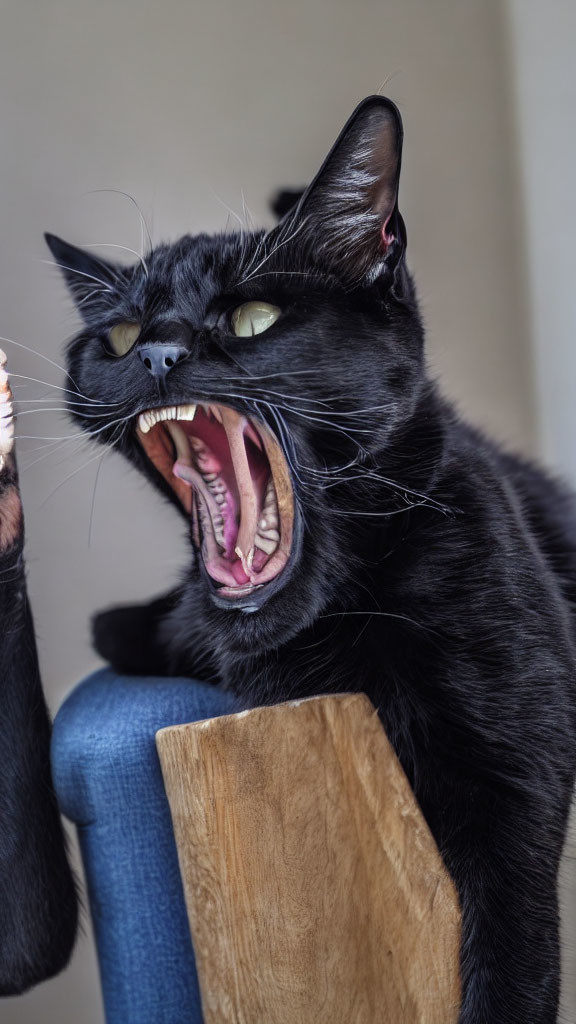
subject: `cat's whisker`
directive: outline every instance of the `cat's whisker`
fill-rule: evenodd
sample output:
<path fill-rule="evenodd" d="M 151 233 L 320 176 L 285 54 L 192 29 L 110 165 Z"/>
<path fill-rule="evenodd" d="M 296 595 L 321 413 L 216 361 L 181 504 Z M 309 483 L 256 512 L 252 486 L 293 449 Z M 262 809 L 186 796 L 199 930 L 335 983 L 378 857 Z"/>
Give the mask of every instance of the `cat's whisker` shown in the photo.
<path fill-rule="evenodd" d="M 271 270 L 256 274 L 252 274 L 247 278 L 238 284 L 243 284 L 248 281 L 252 281 L 265 276 L 296 276 L 305 277 L 311 279 L 318 279 L 319 275 L 312 272 L 292 270 L 283 271 L 279 270 Z"/>
<path fill-rule="evenodd" d="M 102 289 L 96 288 L 90 292 L 81 300 L 75 303 L 74 315 L 77 310 L 82 308 L 90 302 L 95 300 L 99 295 Z"/>
<path fill-rule="evenodd" d="M 50 451 L 46 451 L 35 459 L 24 463 L 22 469 L 23 472 L 27 472 L 36 465 L 60 453 L 63 448 L 70 446 L 75 442 L 76 446 L 65 452 L 65 459 L 68 460 L 75 457 L 81 451 L 89 447 L 90 443 L 89 440 L 68 439 L 63 441 L 53 442 L 30 449 L 23 453 L 24 457 L 29 454 L 49 447 Z M 56 463 L 57 466 L 62 463 Z"/>
<path fill-rule="evenodd" d="M 109 193 L 122 195 L 130 201 L 136 209 L 140 218 L 141 236 L 141 255 L 144 255 L 144 232 L 146 233 L 148 242 L 149 249 L 153 250 L 153 244 L 150 230 L 140 206 L 134 197 L 129 193 L 123 190 L 114 188 L 104 188 L 100 189 L 95 189 L 91 190 L 91 194 Z"/>
<path fill-rule="evenodd" d="M 86 437 L 93 438 L 105 431 L 118 424 L 127 424 L 133 418 L 128 415 L 104 424 L 96 430 L 80 431 L 70 435 L 61 435 L 57 437 L 50 437 L 39 435 L 15 435 L 15 438 L 20 440 L 24 439 L 43 440 L 49 441 L 54 440 L 69 440 L 76 437 Z"/>
<path fill-rule="evenodd" d="M 213 187 L 210 187 L 210 190 L 218 202 L 225 208 L 229 215 L 233 217 L 239 225 L 242 241 L 247 231 L 247 225 L 245 221 L 243 221 L 239 214 L 235 212 L 233 208 L 219 195 Z"/>
<path fill-rule="evenodd" d="M 281 404 L 275 403 L 274 408 L 297 415 L 304 419 L 317 425 L 326 425 L 347 438 L 353 443 L 361 447 L 358 443 L 356 439 L 340 426 L 332 421 L 322 417 L 311 410 L 306 412 L 298 409 Z M 220 393 L 220 397 L 225 397 L 234 398 L 246 401 L 248 399 L 257 404 L 262 404 L 271 409 L 271 404 L 264 399 L 259 398 L 253 395 L 239 394 L 228 391 L 224 393 Z M 362 434 L 370 434 L 373 432 L 368 429 L 358 428 L 355 433 Z"/>
<path fill-rule="evenodd" d="M 84 245 L 84 248 L 89 248 L 102 247 L 122 249 L 134 255 L 140 262 L 147 279 L 149 279 L 149 273 L 146 261 L 143 255 L 137 251 L 129 247 L 114 243 L 91 243 Z"/>
<path fill-rule="evenodd" d="M 243 376 L 218 375 L 206 376 L 202 379 L 208 381 L 214 380 L 220 382 L 227 381 L 248 383 L 257 380 L 264 380 L 298 376 L 306 376 L 311 378 L 324 379 L 326 372 L 310 368 L 306 369 L 293 371 L 281 371 L 265 374 L 256 375 L 248 373 Z"/>
<path fill-rule="evenodd" d="M 253 271 L 245 275 L 237 284 L 240 285 L 244 284 L 251 280 L 264 264 L 270 259 L 282 248 L 295 238 L 303 228 L 307 218 L 302 218 L 301 222 L 295 230 L 287 237 L 279 241 L 265 256 L 256 266 Z"/>
<path fill-rule="evenodd" d="M 125 404 L 126 399 L 122 402 L 116 402 L 104 403 L 84 395 L 80 392 L 36 378 L 26 375 L 18 373 L 14 373 L 10 371 L 9 378 L 23 379 L 29 382 L 41 384 L 46 387 L 55 389 L 73 395 L 78 398 L 93 405 L 101 407 L 119 406 Z"/>
<path fill-rule="evenodd" d="M 99 452 L 86 461 L 83 465 L 79 467 L 66 476 L 50 493 L 41 503 L 37 508 L 42 509 L 51 498 L 70 480 L 85 469 L 95 461 L 103 458 L 109 449 L 105 449 L 101 452 Z"/>
<path fill-rule="evenodd" d="M 97 488 L 101 469 L 103 465 L 105 457 L 109 453 L 110 449 L 109 448 L 104 451 L 102 459 L 99 461 L 95 475 L 89 518 L 87 547 L 91 548 L 93 524 Z"/>
<path fill-rule="evenodd" d="M 254 234 L 256 229 L 255 224 L 255 220 L 246 202 L 244 190 L 241 188 L 241 194 L 243 213 L 244 219 L 248 229 L 252 235 Z"/>
<path fill-rule="evenodd" d="M 279 397 L 289 401 L 296 401 L 294 396 L 268 389 L 256 388 L 250 388 L 250 393 L 252 394 L 256 391 L 265 396 Z M 330 408 L 329 401 L 321 399 L 309 398 L 300 395 L 297 401 L 304 401 L 311 404 L 318 404 Z"/>
<path fill-rule="evenodd" d="M 300 402 L 304 401 L 308 403 L 326 406 L 333 415 L 337 417 L 344 417 L 349 418 L 365 416 L 370 413 L 390 410 L 392 403 L 388 403 L 380 405 L 362 408 L 354 410 L 341 410 L 335 409 L 331 403 L 337 401 L 341 401 L 341 396 L 334 396 L 323 399 L 301 396 L 296 397 L 285 393 L 278 392 L 268 389 L 257 389 L 255 389 L 265 394 L 283 398 L 289 401 Z M 294 406 L 295 410 L 299 407 Z M 250 385 L 250 381 L 246 382 Z"/>
<path fill-rule="evenodd" d="M 64 367 L 42 353 L 23 343 L 6 337 L 0 337 L 0 343 L 7 343 L 24 350 L 47 362 L 70 378 L 76 389 L 78 386 L 71 375 Z"/>
<path fill-rule="evenodd" d="M 93 275 L 78 270 L 72 267 L 62 264 L 58 262 L 46 259 L 39 259 L 39 262 L 57 267 L 61 269 L 92 280 L 101 286 L 102 289 L 108 292 L 113 292 L 113 289 L 103 281 Z"/>
<path fill-rule="evenodd" d="M 51 402 L 57 400 L 57 396 L 48 396 L 28 399 L 15 398 L 14 402 L 19 406 L 26 404 L 34 404 Z M 91 408 L 94 406 L 105 408 L 117 406 L 117 403 L 101 403 L 81 401 L 68 400 L 68 408 L 71 406 L 79 406 L 81 409 L 86 407 Z M 125 400 L 119 406 L 128 404 L 129 400 Z M 22 385 L 16 385 L 17 388 Z"/>
<path fill-rule="evenodd" d="M 357 616 L 376 616 L 404 621 L 411 625 L 428 632 L 436 636 L 441 640 L 443 639 L 437 631 L 405 615 L 381 611 L 371 610 L 354 610 L 352 611 L 339 611 L 331 613 L 324 613 L 318 617 L 322 619 L 331 618 L 336 616 L 340 617 Z"/>

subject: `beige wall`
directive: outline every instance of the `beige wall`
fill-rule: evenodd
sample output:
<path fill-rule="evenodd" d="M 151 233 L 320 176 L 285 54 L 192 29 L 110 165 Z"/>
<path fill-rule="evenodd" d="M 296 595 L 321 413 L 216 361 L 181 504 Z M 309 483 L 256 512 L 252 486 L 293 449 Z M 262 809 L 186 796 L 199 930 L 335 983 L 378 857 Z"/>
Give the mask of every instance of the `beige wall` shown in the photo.
<path fill-rule="evenodd" d="M 139 218 L 126 198 L 92 191 L 109 187 L 130 191 L 142 206 L 157 241 L 186 231 L 224 227 L 227 205 L 241 211 L 243 192 L 257 222 L 267 220 L 266 197 L 278 184 L 297 185 L 310 177 L 356 102 L 393 76 L 386 90 L 401 106 L 407 131 L 401 203 L 408 223 L 411 262 L 419 281 L 434 368 L 469 417 L 526 451 L 533 445 L 529 360 L 519 274 L 511 140 L 499 2 L 492 0 L 296 0 L 274 4 L 266 0 L 214 0 L 210 3 L 132 0 L 2 0 L 0 41 L 1 333 L 60 361 L 64 339 L 73 331 L 74 319 L 55 271 L 43 263 L 42 230 L 49 229 L 79 243 L 107 242 L 138 248 Z M 23 471 L 28 528 L 28 565 L 45 683 L 53 710 L 76 680 L 96 663 L 87 643 L 87 618 L 93 609 L 116 600 L 142 598 L 171 582 L 186 551 L 177 518 L 114 456 L 105 457 L 94 493 L 97 460 L 62 483 L 94 453 L 67 446 Z M 97 1024 L 101 1016 L 92 948 L 85 936 L 68 973 L 26 997 L 5 1002 L 0 1009 L 2 1024 L 78 1024 Z M 6 345 L 12 370 L 59 384 L 60 373 L 45 362 Z M 51 436 L 72 430 L 53 414 L 22 416 L 18 433 Z M 45 392 L 34 387 L 17 392 L 28 398 Z M 21 457 L 23 467 L 44 453 Z"/>
<path fill-rule="evenodd" d="M 540 446 L 547 461 L 576 485 L 576 402 L 576 301 L 574 285 L 574 240 L 576 236 L 576 195 L 574 184 L 576 165 L 576 134 L 574 130 L 574 112 L 576 108 L 576 76 L 574 66 L 574 45 L 576 41 L 576 6 L 572 0 L 556 0 L 544 6 L 539 0 L 507 0 L 509 67 L 517 132 L 516 163 L 525 244 L 522 248 L 527 287 L 526 306 L 529 313 L 530 336 L 535 356 L 536 405 Z M 563 865 L 560 899 L 564 925 L 564 1021 L 576 1020 L 576 802 Z"/>

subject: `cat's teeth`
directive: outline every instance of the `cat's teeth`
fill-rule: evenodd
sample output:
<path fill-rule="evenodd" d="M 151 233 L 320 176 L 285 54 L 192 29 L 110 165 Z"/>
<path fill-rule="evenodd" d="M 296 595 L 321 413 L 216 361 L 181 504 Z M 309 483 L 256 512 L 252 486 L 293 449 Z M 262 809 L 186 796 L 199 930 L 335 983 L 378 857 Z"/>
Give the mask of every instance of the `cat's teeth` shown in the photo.
<path fill-rule="evenodd" d="M 257 431 L 249 420 L 248 420 L 245 427 L 245 435 L 250 438 L 259 450 L 263 451 L 263 443 L 261 438 Z"/>
<path fill-rule="evenodd" d="M 177 456 L 177 460 L 188 465 L 191 465 L 190 452 L 190 448 L 187 436 L 182 428 L 178 426 L 175 422 L 169 421 L 166 428 L 169 432 L 176 448 Z"/>
<path fill-rule="evenodd" d="M 245 573 L 250 576 L 252 568 L 255 553 L 254 546 L 250 549 L 247 555 L 244 554 L 239 546 L 235 546 L 235 553 L 240 560 Z"/>
<path fill-rule="evenodd" d="M 223 422 L 221 413 L 219 409 L 216 405 L 209 405 L 208 408 L 213 417 L 221 424 Z"/>
<path fill-rule="evenodd" d="M 279 531 L 275 529 L 271 529 L 263 530 L 259 529 L 256 537 L 262 537 L 268 540 L 273 541 L 276 545 L 280 539 L 280 535 Z"/>
<path fill-rule="evenodd" d="M 197 407 L 196 404 L 189 404 L 176 407 L 177 414 L 176 418 L 179 420 L 192 421 L 195 416 Z"/>
<path fill-rule="evenodd" d="M 150 429 L 153 424 L 149 419 L 149 413 L 142 413 L 139 417 L 138 422 L 138 426 L 139 430 L 143 433 L 147 433 Z"/>
<path fill-rule="evenodd" d="M 270 555 L 274 553 L 278 546 L 278 541 L 266 538 L 257 533 L 254 539 L 254 545 L 261 550 Z"/>
<path fill-rule="evenodd" d="M 197 407 L 194 403 L 182 405 L 155 409 L 140 414 L 138 421 L 138 427 L 142 433 L 147 433 L 157 423 L 163 421 L 193 421 Z"/>

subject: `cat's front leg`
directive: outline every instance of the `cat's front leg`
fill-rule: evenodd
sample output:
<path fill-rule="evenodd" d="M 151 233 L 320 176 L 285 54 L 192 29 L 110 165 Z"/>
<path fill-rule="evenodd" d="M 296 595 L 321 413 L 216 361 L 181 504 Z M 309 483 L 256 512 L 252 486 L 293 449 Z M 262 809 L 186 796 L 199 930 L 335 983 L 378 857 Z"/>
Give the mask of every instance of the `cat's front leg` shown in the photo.
<path fill-rule="evenodd" d="M 208 682 L 219 682 L 209 652 L 206 648 L 204 630 L 194 628 L 194 615 L 179 615 L 180 592 L 176 589 L 149 602 L 133 605 L 116 606 L 96 614 L 92 621 L 92 636 L 95 650 L 121 674 L 144 676 L 169 676 L 182 675 Z"/>
<path fill-rule="evenodd" d="M 13 448 L 14 431 L 11 393 L 5 367 L 6 357 L 0 351 L 0 996 L 18 993 L 61 970 L 67 962 L 75 936 L 77 916 L 76 891 L 66 856 L 64 836 L 52 787 L 49 760 L 50 725 L 40 679 L 33 623 L 27 598 L 23 546 L 23 520 Z"/>
<path fill-rule="evenodd" d="M 170 593 L 149 602 L 133 605 L 116 606 L 97 613 L 92 620 L 92 639 L 96 651 L 119 672 L 130 675 L 163 676 L 175 674 L 167 646 L 162 643 L 160 635 L 161 624 L 172 609 L 176 600 L 176 594 Z"/>
<path fill-rule="evenodd" d="M 559 947 L 559 926 L 556 883 L 561 827 L 557 821 L 552 822 L 549 807 L 538 808 L 525 798 L 482 792 L 472 785 L 459 801 L 451 798 L 449 818 L 442 826 L 446 836 L 440 845 L 445 861 L 459 891 L 462 913 L 461 973 L 463 993 L 459 1024 L 557 1024 L 560 968 Z"/>

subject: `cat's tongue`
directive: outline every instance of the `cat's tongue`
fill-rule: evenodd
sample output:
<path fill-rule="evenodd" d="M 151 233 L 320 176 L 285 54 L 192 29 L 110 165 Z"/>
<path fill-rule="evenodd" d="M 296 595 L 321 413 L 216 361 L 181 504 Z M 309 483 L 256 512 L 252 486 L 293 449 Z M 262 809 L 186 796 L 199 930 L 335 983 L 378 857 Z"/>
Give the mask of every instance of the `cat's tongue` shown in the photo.
<path fill-rule="evenodd" d="M 256 534 L 261 503 L 261 496 L 257 492 L 249 464 L 244 435 L 248 425 L 246 418 L 233 409 L 222 407 L 221 412 L 222 421 L 227 437 L 238 489 L 240 508 L 240 525 L 236 541 L 235 551 L 241 561 L 246 580 L 240 580 L 234 572 L 237 582 L 248 581 L 254 555 L 254 539 Z"/>

